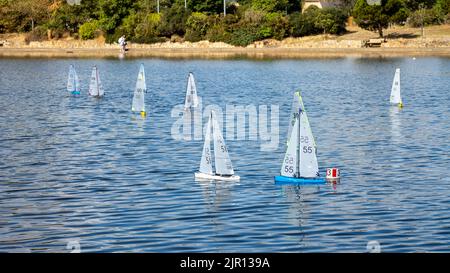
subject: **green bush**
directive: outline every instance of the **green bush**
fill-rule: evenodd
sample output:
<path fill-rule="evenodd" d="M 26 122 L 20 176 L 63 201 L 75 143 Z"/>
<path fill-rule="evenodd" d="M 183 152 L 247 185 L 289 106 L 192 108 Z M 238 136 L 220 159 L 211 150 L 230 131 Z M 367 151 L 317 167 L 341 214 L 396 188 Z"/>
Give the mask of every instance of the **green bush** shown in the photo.
<path fill-rule="evenodd" d="M 342 10 L 335 8 L 325 8 L 319 12 L 319 16 L 316 18 L 315 25 L 319 31 L 330 34 L 340 34 L 345 32 L 345 26 L 347 18 L 346 14 Z"/>
<path fill-rule="evenodd" d="M 241 18 L 235 23 L 231 23 L 229 26 L 229 32 L 230 34 L 225 42 L 237 46 L 246 46 L 254 42 L 268 37 L 272 34 L 272 30 L 267 26 L 264 25 L 265 21 L 266 12 L 258 10 L 253 8 L 248 8 L 241 14 Z"/>
<path fill-rule="evenodd" d="M 267 12 L 271 12 L 284 11 L 287 9 L 289 0 L 252 0 L 252 5 L 255 9 L 260 10 Z"/>
<path fill-rule="evenodd" d="M 317 31 L 315 27 L 314 21 L 314 17 L 313 16 L 309 16 L 309 12 L 305 12 L 305 14 L 301 14 L 300 12 L 292 13 L 289 17 L 290 31 L 290 35 L 294 37 L 302 37 L 308 35 L 315 34 Z M 311 10 L 309 9 L 309 7 L 307 11 Z"/>
<path fill-rule="evenodd" d="M 135 34 L 134 39 L 135 40 L 139 42 L 147 43 L 145 42 L 151 43 L 155 42 L 160 41 L 158 28 L 160 24 L 161 20 L 161 18 L 160 14 L 155 13 L 151 13 L 147 15 L 146 15 L 142 21 L 138 24 L 135 30 Z"/>
<path fill-rule="evenodd" d="M 434 7 L 438 13 L 439 12 L 443 17 L 446 17 L 448 15 L 450 15 L 450 0 L 437 0 L 435 5 L 434 6 Z"/>
<path fill-rule="evenodd" d="M 79 35 L 81 39 L 86 40 L 95 38 L 99 30 L 99 22 L 96 20 L 91 20 L 93 21 L 86 22 L 80 26 L 79 31 Z"/>
<path fill-rule="evenodd" d="M 139 25 L 140 18 L 139 14 L 133 13 L 132 13 L 126 17 L 123 21 L 121 26 L 116 30 L 117 35 L 115 35 L 121 37 L 119 36 L 125 35 L 128 39 L 132 39 L 135 37 L 135 33 L 138 23 Z"/>
<path fill-rule="evenodd" d="M 421 27 L 422 25 L 422 17 L 423 19 L 423 26 L 439 24 L 443 23 L 445 19 L 439 11 L 439 10 L 435 8 L 430 8 L 432 9 L 417 10 L 410 14 L 410 15 L 407 22 L 409 26 L 416 27 Z"/>
<path fill-rule="evenodd" d="M 193 12 L 189 17 L 187 20 L 186 25 L 186 31 L 185 38 L 187 41 L 196 42 L 201 40 L 204 39 L 209 27 L 209 19 L 207 15 L 203 13 L 199 12 Z"/>
<path fill-rule="evenodd" d="M 246 46 L 256 41 L 261 39 L 260 34 L 260 29 L 254 26 L 241 26 L 241 27 L 234 29 L 229 38 L 228 43 L 237 46 Z"/>
<path fill-rule="evenodd" d="M 190 14 L 189 11 L 184 8 L 184 6 L 175 4 L 171 7 L 162 11 L 161 23 L 159 29 L 160 35 L 167 37 L 170 37 L 174 35 L 185 36 L 186 22 Z"/>

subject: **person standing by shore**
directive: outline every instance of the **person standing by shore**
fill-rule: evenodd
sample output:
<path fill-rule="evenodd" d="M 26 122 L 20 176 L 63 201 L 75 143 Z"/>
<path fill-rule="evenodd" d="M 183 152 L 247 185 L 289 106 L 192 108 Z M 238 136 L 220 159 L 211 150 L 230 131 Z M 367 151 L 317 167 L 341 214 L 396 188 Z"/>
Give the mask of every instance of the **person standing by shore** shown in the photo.
<path fill-rule="evenodd" d="M 127 44 L 125 39 L 125 35 L 123 35 L 119 38 L 118 42 L 121 48 L 121 52 L 124 53 L 126 52 L 126 46 Z"/>

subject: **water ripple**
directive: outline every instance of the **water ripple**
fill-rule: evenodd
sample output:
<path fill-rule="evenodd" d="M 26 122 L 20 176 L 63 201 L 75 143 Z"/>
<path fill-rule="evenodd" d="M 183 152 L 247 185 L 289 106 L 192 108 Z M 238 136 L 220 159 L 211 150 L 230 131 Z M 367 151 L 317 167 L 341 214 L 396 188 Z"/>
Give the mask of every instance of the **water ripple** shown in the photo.
<path fill-rule="evenodd" d="M 450 135 L 448 81 L 450 62 L 446 58 L 344 59 L 330 60 L 269 60 L 259 61 L 237 60 L 82 60 L 0 59 L 0 252 L 67 252 L 66 246 L 69 241 L 79 241 L 83 252 L 364 252 L 368 241 L 377 239 L 385 252 L 447 252 L 450 241 L 450 199 L 450 148 L 448 141 Z M 225 109 L 226 104 L 280 105 L 280 144 L 274 152 L 261 151 L 259 141 L 227 140 L 234 167 L 241 178 L 239 183 L 197 182 L 192 179 L 200 160 L 202 141 L 176 141 L 169 135 L 175 119 L 170 117 L 174 105 L 183 103 L 187 71 L 194 71 L 204 104 L 216 104 Z M 318 156 L 322 174 L 326 167 L 339 167 L 342 172 L 342 183 L 317 186 L 276 186 L 272 177 L 278 173 L 283 155 L 292 92 L 301 87 L 318 148 Z M 145 64 L 149 89 L 146 99 L 149 111 L 147 120 L 130 114 L 131 91 L 141 62 Z M 406 107 L 401 110 L 386 105 L 395 67 L 402 68 L 402 91 Z M 101 100 L 85 97 L 91 67 L 95 63 L 98 67 L 107 95 Z M 67 69 L 73 62 L 82 81 L 82 96 L 74 98 L 64 92 Z"/>

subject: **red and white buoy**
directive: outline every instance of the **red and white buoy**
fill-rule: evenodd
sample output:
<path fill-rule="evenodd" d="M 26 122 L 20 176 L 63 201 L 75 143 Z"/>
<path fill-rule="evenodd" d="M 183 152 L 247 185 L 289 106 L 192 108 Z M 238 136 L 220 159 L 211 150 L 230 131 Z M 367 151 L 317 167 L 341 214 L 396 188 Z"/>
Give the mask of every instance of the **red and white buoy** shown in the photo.
<path fill-rule="evenodd" d="M 326 173 L 326 179 L 331 180 L 336 180 L 340 179 L 340 170 L 337 168 L 327 168 Z"/>

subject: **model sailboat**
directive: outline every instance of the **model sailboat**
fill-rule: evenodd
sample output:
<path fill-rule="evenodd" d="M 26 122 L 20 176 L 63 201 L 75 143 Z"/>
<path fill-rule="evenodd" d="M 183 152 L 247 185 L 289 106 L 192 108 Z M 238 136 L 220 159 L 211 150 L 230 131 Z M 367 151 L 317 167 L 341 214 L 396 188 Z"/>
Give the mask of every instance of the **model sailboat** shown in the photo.
<path fill-rule="evenodd" d="M 135 88 L 132 103 L 132 111 L 135 112 L 139 112 L 143 117 L 146 116 L 145 105 L 145 99 L 144 94 L 147 90 L 145 76 L 145 72 L 143 64 L 141 64 Z"/>
<path fill-rule="evenodd" d="M 104 94 L 104 90 L 100 80 L 99 74 L 98 70 L 96 66 L 94 66 L 92 71 L 89 88 L 89 95 L 96 97 L 102 97 Z"/>
<path fill-rule="evenodd" d="M 70 65 L 68 78 L 67 89 L 72 95 L 80 95 L 80 86 L 79 79 L 77 75 L 76 71 L 73 65 Z"/>
<path fill-rule="evenodd" d="M 320 177 L 318 167 L 316 152 L 316 146 L 305 109 L 303 103 L 300 92 L 294 93 L 293 114 L 291 117 L 291 124 L 289 128 L 289 137 L 287 148 L 279 176 L 275 176 L 275 182 L 282 183 L 324 183 L 325 179 Z"/>
<path fill-rule="evenodd" d="M 390 99 L 390 103 L 393 104 L 398 105 L 398 107 L 402 108 L 403 106 L 400 90 L 400 68 L 397 68 L 395 72 L 395 73 L 391 90 Z"/>
<path fill-rule="evenodd" d="M 219 125 L 216 119 L 214 111 L 211 112 L 207 125 L 205 139 L 201 161 L 199 171 L 195 173 L 195 178 L 198 179 L 214 180 L 233 181 L 237 181 L 241 178 L 235 174 L 228 153 L 228 151 L 220 130 Z M 211 147 L 211 134 L 212 134 L 214 146 L 214 158 L 215 172 L 213 169 Z"/>
<path fill-rule="evenodd" d="M 185 101 L 185 110 L 192 108 L 198 107 L 199 103 L 195 81 L 194 76 L 192 72 L 190 72 L 188 78 L 186 94 Z"/>

